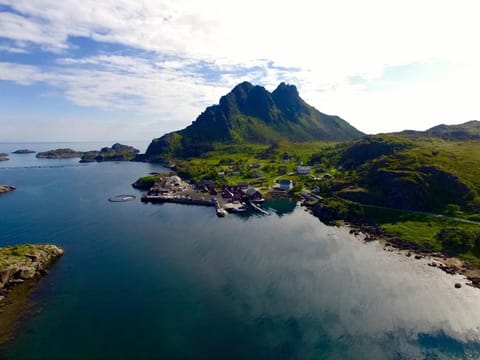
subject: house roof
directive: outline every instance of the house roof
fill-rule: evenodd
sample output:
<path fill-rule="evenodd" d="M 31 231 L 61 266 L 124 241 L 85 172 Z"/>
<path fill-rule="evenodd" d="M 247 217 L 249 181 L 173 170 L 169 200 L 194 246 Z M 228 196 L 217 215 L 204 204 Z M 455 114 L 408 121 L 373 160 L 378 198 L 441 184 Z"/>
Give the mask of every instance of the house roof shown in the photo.
<path fill-rule="evenodd" d="M 292 184 L 292 180 L 288 180 L 282 179 L 284 180 L 280 180 L 280 184 L 283 185 L 288 185 Z"/>

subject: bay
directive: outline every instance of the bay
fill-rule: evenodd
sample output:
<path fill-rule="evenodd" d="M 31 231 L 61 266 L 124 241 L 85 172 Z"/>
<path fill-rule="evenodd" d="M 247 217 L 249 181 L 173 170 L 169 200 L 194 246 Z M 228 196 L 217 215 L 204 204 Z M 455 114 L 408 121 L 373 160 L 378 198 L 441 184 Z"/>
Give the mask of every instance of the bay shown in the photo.
<path fill-rule="evenodd" d="M 139 177 L 153 171 L 167 171 L 159 165 L 132 162 L 79 164 L 78 159 L 58 160 L 36 159 L 34 155 L 14 155 L 0 167 L 0 182 L 17 186 L 16 191 L 0 196 L 0 245 L 24 243 L 53 243 L 65 248 L 65 254 L 38 285 L 32 299 L 38 312 L 22 324 L 13 341 L 1 350 L 1 359 L 166 359 L 427 359 L 478 358 L 480 354 L 480 291 L 466 286 L 456 290 L 453 285 L 462 277 L 447 275 L 421 261 L 385 251 L 379 242 L 365 243 L 349 234 L 348 229 L 326 226 L 295 204 L 270 201 L 271 216 L 231 216 L 217 218 L 213 209 L 173 204 L 154 205 L 139 202 L 140 194 L 129 185 Z M 42 151 L 63 146 L 85 151 L 78 143 L 64 146 L 28 144 L 0 144 L 0 153 L 24 147 Z M 119 194 L 134 194 L 138 198 L 133 202 L 111 203 L 107 198 Z"/>

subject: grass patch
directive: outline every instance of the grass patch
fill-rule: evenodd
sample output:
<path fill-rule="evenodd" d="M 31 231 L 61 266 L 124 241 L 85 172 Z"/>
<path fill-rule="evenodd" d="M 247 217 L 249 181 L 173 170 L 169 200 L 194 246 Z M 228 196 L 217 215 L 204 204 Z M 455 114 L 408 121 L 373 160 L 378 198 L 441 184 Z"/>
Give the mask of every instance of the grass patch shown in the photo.
<path fill-rule="evenodd" d="M 423 250 L 442 252 L 450 255 L 454 255 L 464 260 L 467 260 L 477 267 L 480 267 L 480 225 L 466 223 L 458 220 L 429 215 L 407 213 L 402 211 L 382 209 L 370 207 L 364 207 L 363 213 L 370 221 L 375 223 L 384 231 L 388 234 L 399 237 L 403 241 L 420 246 Z M 458 239 L 450 238 L 442 239 L 441 232 L 452 231 L 458 232 L 458 236 L 461 241 L 470 242 L 470 247 L 457 243 Z"/>

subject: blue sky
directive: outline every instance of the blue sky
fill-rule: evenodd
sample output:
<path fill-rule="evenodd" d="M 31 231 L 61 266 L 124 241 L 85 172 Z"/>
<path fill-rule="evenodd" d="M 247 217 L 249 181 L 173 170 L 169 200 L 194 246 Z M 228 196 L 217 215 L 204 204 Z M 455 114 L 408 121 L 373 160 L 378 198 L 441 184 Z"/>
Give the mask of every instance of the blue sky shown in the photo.
<path fill-rule="evenodd" d="M 480 27 L 476 17 L 480 6 L 474 1 L 392 1 L 386 0 L 346 1 L 246 1 L 229 4 L 216 0 L 195 1 L 191 0 L 106 0 L 102 1 L 0 0 L 0 141 L 84 141 L 148 140 L 189 124 L 208 106 L 215 103 L 236 84 L 246 80 L 272 90 L 282 81 L 296 85 L 304 99 L 322 112 L 339 115 L 361 130 L 370 133 L 402 130 L 406 128 L 422 130 L 440 123 L 454 124 L 480 118 L 476 87 L 480 79 L 480 51 L 476 45 Z"/>

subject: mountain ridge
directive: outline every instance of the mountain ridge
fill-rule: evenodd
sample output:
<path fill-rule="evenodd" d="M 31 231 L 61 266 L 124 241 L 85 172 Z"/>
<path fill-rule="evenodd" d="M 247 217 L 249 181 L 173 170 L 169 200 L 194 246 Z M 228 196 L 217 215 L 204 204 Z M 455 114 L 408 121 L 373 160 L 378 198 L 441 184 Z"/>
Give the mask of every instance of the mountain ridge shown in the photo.
<path fill-rule="evenodd" d="M 472 120 L 464 123 L 459 124 L 449 125 L 443 124 L 437 125 L 424 131 L 409 130 L 405 130 L 395 134 L 416 138 L 420 137 L 440 138 L 444 140 L 476 140 L 480 139 L 480 121 L 476 120 Z"/>
<path fill-rule="evenodd" d="M 300 96 L 296 87 L 282 82 L 271 94 L 264 87 L 246 82 L 242 82 L 236 86 L 227 94 L 221 97 L 218 104 L 207 107 L 192 123 L 184 129 L 166 134 L 159 138 L 153 140 L 146 152 L 147 159 L 154 159 L 158 157 L 179 156 L 177 157 L 195 156 L 213 149 L 214 143 L 271 143 L 282 140 L 299 142 L 323 140 L 336 141 L 354 140 L 365 135 L 340 117 L 322 113 L 305 102 Z"/>

